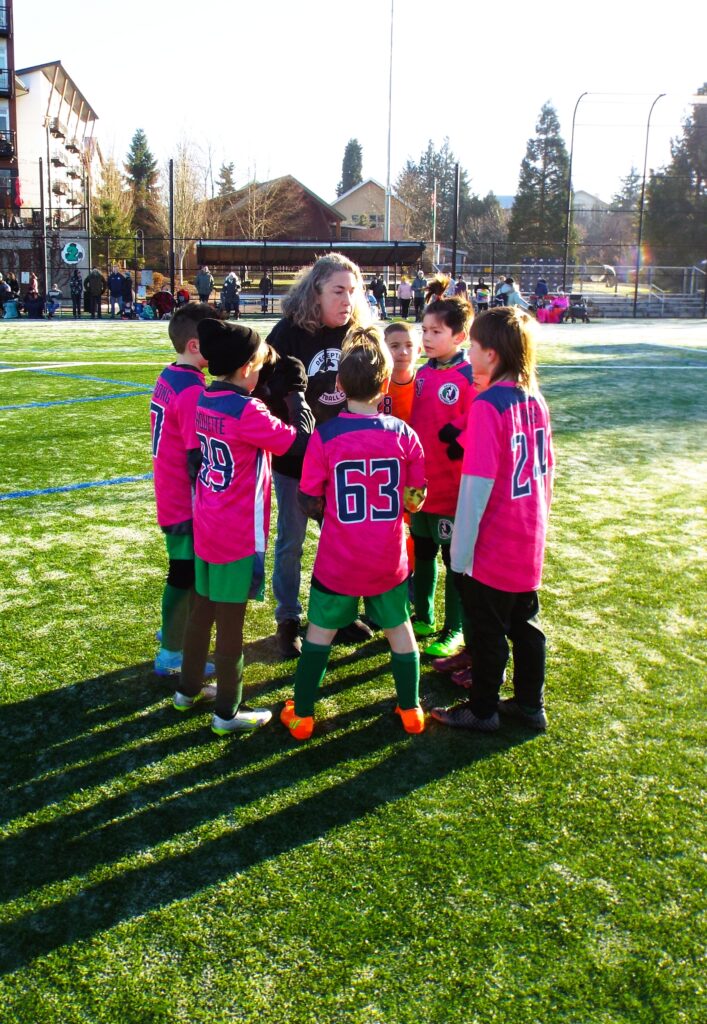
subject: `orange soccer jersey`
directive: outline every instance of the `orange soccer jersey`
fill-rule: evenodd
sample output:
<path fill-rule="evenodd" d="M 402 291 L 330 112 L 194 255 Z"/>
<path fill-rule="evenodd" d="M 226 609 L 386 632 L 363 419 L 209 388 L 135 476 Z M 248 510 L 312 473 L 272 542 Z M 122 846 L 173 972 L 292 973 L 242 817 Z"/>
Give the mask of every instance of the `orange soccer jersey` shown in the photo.
<path fill-rule="evenodd" d="M 415 384 L 415 372 L 406 384 L 397 384 L 391 379 L 388 392 L 384 397 L 377 410 L 386 415 L 392 415 L 410 424 L 411 415 Z"/>

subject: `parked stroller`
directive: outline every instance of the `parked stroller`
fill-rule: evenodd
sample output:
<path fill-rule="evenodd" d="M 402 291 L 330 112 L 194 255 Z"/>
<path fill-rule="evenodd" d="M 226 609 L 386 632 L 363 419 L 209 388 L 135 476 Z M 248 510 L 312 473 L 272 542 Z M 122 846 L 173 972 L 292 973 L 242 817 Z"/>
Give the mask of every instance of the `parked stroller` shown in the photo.
<path fill-rule="evenodd" d="M 569 298 L 569 306 L 564 317 L 564 323 L 571 319 L 571 322 L 574 323 L 579 320 L 584 323 L 590 323 L 587 306 L 584 297 L 580 294 L 571 294 Z"/>

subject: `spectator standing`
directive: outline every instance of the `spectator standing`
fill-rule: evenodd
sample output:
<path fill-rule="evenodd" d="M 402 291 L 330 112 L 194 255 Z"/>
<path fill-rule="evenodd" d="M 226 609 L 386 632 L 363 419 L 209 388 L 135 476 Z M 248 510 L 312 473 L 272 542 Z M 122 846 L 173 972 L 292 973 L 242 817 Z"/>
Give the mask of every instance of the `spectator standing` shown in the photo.
<path fill-rule="evenodd" d="M 387 288 L 382 275 L 379 275 L 373 279 L 371 286 L 371 290 L 378 304 L 381 314 L 381 319 L 388 320 L 386 308 L 386 304 Z"/>
<path fill-rule="evenodd" d="M 413 294 L 412 287 L 406 276 L 403 276 L 397 290 L 397 296 L 400 301 L 401 307 L 401 316 L 404 320 L 408 318 L 410 304 Z"/>
<path fill-rule="evenodd" d="M 468 287 L 461 273 L 460 273 L 455 284 L 454 290 L 454 294 L 468 301 Z"/>
<path fill-rule="evenodd" d="M 261 295 L 261 312 L 266 313 L 268 312 L 268 298 L 271 294 L 273 290 L 273 282 L 266 270 L 259 283 L 259 288 Z"/>
<path fill-rule="evenodd" d="M 122 314 L 124 318 L 133 318 L 134 294 L 133 283 L 130 273 L 126 272 L 124 276 L 122 290 Z"/>
<path fill-rule="evenodd" d="M 86 290 L 89 302 L 89 309 L 92 319 L 101 318 L 101 300 L 102 296 L 106 290 L 106 280 L 97 268 L 94 267 L 88 275 L 85 282 Z"/>
<path fill-rule="evenodd" d="M 425 303 L 425 294 L 427 287 L 427 282 L 421 269 L 419 269 L 411 285 L 412 289 L 414 305 L 415 319 L 416 322 L 421 322 Z"/>
<path fill-rule="evenodd" d="M 205 265 L 200 270 L 196 276 L 195 280 L 195 284 L 200 301 L 207 302 L 213 289 L 214 281 L 213 277 L 209 271 L 209 267 Z"/>
<path fill-rule="evenodd" d="M 235 271 L 231 271 L 227 276 L 224 281 L 221 295 L 223 308 L 225 310 L 227 319 L 233 311 L 234 319 L 238 319 L 240 315 L 240 299 L 241 281 Z"/>
<path fill-rule="evenodd" d="M 7 283 L 10 287 L 13 299 L 19 297 L 20 287 L 18 280 L 13 272 L 8 272 L 6 279 Z"/>
<path fill-rule="evenodd" d="M 3 275 L 0 273 L 0 309 L 4 309 L 4 304 L 7 300 L 11 300 L 13 296 L 12 291 L 8 283 L 3 279 Z"/>
<path fill-rule="evenodd" d="M 119 316 L 123 311 L 123 291 L 124 277 L 119 271 L 117 267 L 113 267 L 107 281 L 109 296 L 110 314 L 111 318 L 115 318 L 115 308 L 117 303 Z"/>
<path fill-rule="evenodd" d="M 83 283 L 79 269 L 75 266 L 70 277 L 69 284 L 70 294 L 72 302 L 72 316 L 78 320 L 81 316 L 81 311 L 83 292 Z"/>
<path fill-rule="evenodd" d="M 544 278 L 540 277 L 537 282 L 535 288 L 535 294 L 539 300 L 545 300 L 549 292 L 549 289 L 546 281 Z"/>
<path fill-rule="evenodd" d="M 489 309 L 490 287 L 481 276 L 473 289 L 476 308 L 477 313 L 485 311 Z"/>

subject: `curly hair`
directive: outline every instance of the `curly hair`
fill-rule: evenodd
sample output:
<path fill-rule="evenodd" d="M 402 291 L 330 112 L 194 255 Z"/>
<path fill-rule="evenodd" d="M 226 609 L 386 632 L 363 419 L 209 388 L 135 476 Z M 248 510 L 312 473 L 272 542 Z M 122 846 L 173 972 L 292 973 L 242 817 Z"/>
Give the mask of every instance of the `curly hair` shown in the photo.
<path fill-rule="evenodd" d="M 330 277 L 339 272 L 350 272 L 355 277 L 357 288 L 352 300 L 352 312 L 349 324 L 351 328 L 366 326 L 370 323 L 370 311 L 366 300 L 363 280 L 360 269 L 356 264 L 340 253 L 333 252 L 318 258 L 313 265 L 305 268 L 282 303 L 283 315 L 309 333 L 314 334 L 321 328 L 319 298 L 323 286 Z"/>

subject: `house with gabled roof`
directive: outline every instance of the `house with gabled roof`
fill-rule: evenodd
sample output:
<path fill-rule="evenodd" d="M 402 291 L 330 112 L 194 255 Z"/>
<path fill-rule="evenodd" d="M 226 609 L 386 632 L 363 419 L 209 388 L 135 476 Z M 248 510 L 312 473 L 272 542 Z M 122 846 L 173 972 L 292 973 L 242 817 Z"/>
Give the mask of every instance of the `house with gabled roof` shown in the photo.
<path fill-rule="evenodd" d="M 350 189 L 335 200 L 332 205 L 344 218 L 343 225 L 350 237 L 366 241 L 375 241 L 384 239 L 385 213 L 385 187 L 374 179 L 369 178 Z M 404 240 L 409 233 L 407 229 L 410 209 L 408 205 L 393 194 L 391 198 L 390 240 Z"/>
<path fill-rule="evenodd" d="M 341 238 L 344 215 L 317 195 L 292 175 L 286 175 L 264 182 L 252 182 L 228 195 L 216 197 L 208 202 L 212 236 L 216 237 L 254 240 L 258 239 L 277 240 L 291 239 L 326 240 Z"/>

